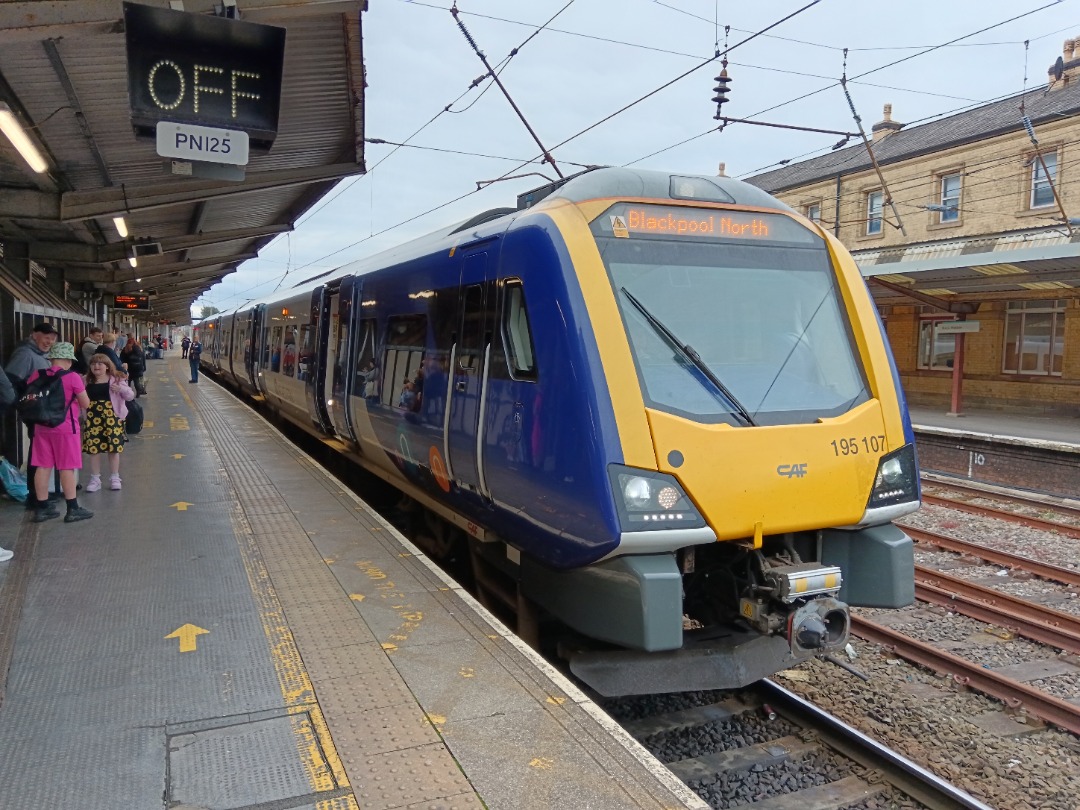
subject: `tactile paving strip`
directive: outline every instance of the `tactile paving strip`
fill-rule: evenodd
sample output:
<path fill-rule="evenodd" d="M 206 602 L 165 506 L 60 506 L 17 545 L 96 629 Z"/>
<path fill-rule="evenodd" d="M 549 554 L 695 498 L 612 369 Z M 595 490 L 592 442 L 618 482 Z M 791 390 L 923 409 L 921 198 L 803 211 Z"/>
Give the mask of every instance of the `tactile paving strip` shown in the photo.
<path fill-rule="evenodd" d="M 445 797 L 454 797 L 454 806 L 480 807 L 463 774 L 386 655 L 341 586 L 326 578 L 327 566 L 294 512 L 279 509 L 283 500 L 261 469 L 274 463 L 253 464 L 246 456 L 252 437 L 241 440 L 231 431 L 226 412 L 237 404 L 210 388 L 206 393 L 215 406 L 199 410 L 223 459 L 230 461 L 229 478 L 251 537 L 258 547 L 259 563 L 267 572 L 312 681 L 319 703 L 332 731 L 334 751 L 344 750 L 354 754 L 344 763 L 362 807 L 442 806 Z M 364 751 L 392 749 L 396 745 L 365 723 L 343 722 L 340 718 L 391 707 L 410 732 L 406 737 L 399 729 L 396 744 L 409 746 L 362 759 Z M 365 531 L 362 520 L 382 532 L 382 528 L 361 509 L 350 515 L 353 533 Z M 260 457 L 270 451 L 267 445 L 258 447 Z M 354 645 L 358 635 L 367 643 Z M 279 459 L 277 465 L 293 460 Z"/>

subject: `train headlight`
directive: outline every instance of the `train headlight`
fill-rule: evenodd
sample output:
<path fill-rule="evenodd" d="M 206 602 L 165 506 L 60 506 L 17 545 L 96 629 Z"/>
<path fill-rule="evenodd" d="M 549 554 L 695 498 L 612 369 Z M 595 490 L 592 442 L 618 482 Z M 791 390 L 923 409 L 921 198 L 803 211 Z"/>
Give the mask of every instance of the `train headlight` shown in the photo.
<path fill-rule="evenodd" d="M 639 476 L 625 477 L 622 483 L 622 489 L 624 501 L 629 508 L 639 509 L 645 507 L 650 503 L 651 493 L 650 485 L 648 480 Z"/>
<path fill-rule="evenodd" d="M 867 506 L 869 510 L 904 503 L 918 501 L 920 496 L 918 471 L 914 445 L 909 444 L 881 459 Z"/>
<path fill-rule="evenodd" d="M 706 527 L 704 519 L 673 476 L 663 473 L 636 469 L 620 465 L 611 465 L 609 469 L 613 490 L 621 524 L 624 531 L 639 531 Z"/>

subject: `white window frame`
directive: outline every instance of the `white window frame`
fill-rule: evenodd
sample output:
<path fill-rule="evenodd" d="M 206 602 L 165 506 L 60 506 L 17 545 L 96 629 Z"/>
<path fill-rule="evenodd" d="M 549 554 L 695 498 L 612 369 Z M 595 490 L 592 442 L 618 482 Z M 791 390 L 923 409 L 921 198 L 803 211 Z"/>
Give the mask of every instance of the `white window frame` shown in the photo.
<path fill-rule="evenodd" d="M 943 223 L 958 221 L 960 216 L 960 207 L 962 191 L 962 173 L 956 172 L 948 174 L 941 175 L 939 181 L 941 211 L 939 221 Z M 948 182 L 955 179 L 956 183 L 955 194 L 948 194 Z"/>
<path fill-rule="evenodd" d="M 1061 336 L 1060 346 L 1061 364 L 1064 368 L 1065 343 L 1064 338 L 1064 323 L 1066 315 L 1066 301 L 1062 299 L 1046 300 L 1008 301 L 1006 308 L 1006 321 L 1003 333 L 1002 364 L 1002 373 L 1012 375 L 1055 377 L 1062 377 L 1062 371 L 1054 370 L 1054 360 L 1057 354 L 1054 350 L 1060 343 L 1054 339 L 1060 332 Z M 1051 315 L 1051 337 L 1047 350 L 1045 370 L 1026 370 L 1022 368 L 1024 354 L 1023 350 L 1031 340 L 1024 341 L 1028 315 Z M 1016 338 L 1018 344 L 1015 348 L 1016 368 L 1008 368 L 1010 325 L 1019 319 L 1019 327 Z"/>
<path fill-rule="evenodd" d="M 955 334 L 938 335 L 938 324 L 949 323 L 956 320 L 955 316 L 942 314 L 932 308 L 927 308 L 938 314 L 921 314 L 919 319 L 918 340 L 916 363 L 917 370 L 951 371 L 953 367 L 952 363 L 955 358 Z M 935 357 L 939 354 L 936 350 L 939 342 L 945 345 L 951 343 L 953 348 L 952 353 L 947 361 L 942 363 L 935 363 Z M 946 352 L 940 352 L 944 357 Z"/>
<path fill-rule="evenodd" d="M 808 204 L 805 208 L 805 216 L 813 222 L 820 224 L 821 220 L 821 203 L 814 203 L 812 204 Z"/>
<path fill-rule="evenodd" d="M 880 235 L 883 231 L 883 219 L 884 193 L 882 189 L 878 189 L 873 191 L 868 192 L 866 198 L 867 204 L 866 235 Z"/>
<path fill-rule="evenodd" d="M 1033 157 L 1031 179 L 1030 208 L 1034 209 L 1050 207 L 1055 205 L 1052 183 L 1057 182 L 1058 168 L 1058 159 L 1057 150 L 1040 153 Z M 1042 202 L 1037 202 L 1037 196 L 1040 191 L 1048 192 L 1048 199 Z M 1045 177 L 1043 174 L 1043 164 L 1045 160 L 1047 171 Z M 1038 158 L 1041 153 L 1042 161 Z"/>

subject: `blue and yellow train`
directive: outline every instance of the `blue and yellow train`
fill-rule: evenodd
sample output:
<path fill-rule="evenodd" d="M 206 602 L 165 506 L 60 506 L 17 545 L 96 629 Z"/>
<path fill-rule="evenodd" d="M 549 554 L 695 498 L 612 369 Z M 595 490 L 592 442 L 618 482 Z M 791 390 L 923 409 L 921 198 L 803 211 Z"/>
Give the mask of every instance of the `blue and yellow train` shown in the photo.
<path fill-rule="evenodd" d="M 202 364 L 234 388 L 261 396 L 271 410 L 323 439 L 409 496 L 426 517 L 429 552 L 445 551 L 459 531 L 474 558 L 510 583 L 510 600 L 575 631 L 573 643 L 561 645 L 573 671 L 603 695 L 741 686 L 816 655 L 845 647 L 849 632 L 849 605 L 901 607 L 914 599 L 912 541 L 890 521 L 919 507 L 920 492 L 912 428 L 881 323 L 855 262 L 835 238 L 760 190 L 732 179 L 621 169 L 594 169 L 524 196 L 516 209 L 500 209 L 201 323 Z"/>

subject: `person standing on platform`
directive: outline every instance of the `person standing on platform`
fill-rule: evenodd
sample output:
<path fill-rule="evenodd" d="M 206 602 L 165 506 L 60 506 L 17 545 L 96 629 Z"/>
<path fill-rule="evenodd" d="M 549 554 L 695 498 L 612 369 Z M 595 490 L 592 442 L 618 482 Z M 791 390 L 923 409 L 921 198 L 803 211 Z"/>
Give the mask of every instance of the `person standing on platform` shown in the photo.
<path fill-rule="evenodd" d="M 59 516 L 59 511 L 48 502 L 48 488 L 52 470 L 59 470 L 61 487 L 67 504 L 66 522 L 74 522 L 92 518 L 94 513 L 80 506 L 77 501 L 75 470 L 82 468 L 82 444 L 79 415 L 90 404 L 84 379 L 76 373 L 64 373 L 62 379 L 65 398 L 69 403 L 67 418 L 54 428 L 41 424 L 35 426 L 31 453 L 37 465 L 33 480 L 37 503 L 33 516 L 33 522 L 43 522 Z M 45 357 L 52 362 L 51 368 L 34 372 L 28 379 L 28 384 L 41 375 L 52 376 L 69 371 L 75 359 L 75 351 L 72 343 L 58 342 L 50 348 Z"/>
<path fill-rule="evenodd" d="M 85 367 L 88 371 L 90 359 L 97 352 L 97 348 L 103 343 L 103 332 L 102 328 L 95 326 L 90 331 L 79 347 L 79 353 L 84 361 Z"/>
<path fill-rule="evenodd" d="M 146 369 L 145 354 L 139 343 L 129 336 L 126 344 L 120 352 L 120 360 L 127 366 L 129 381 L 136 396 L 145 396 L 147 393 L 143 379 Z"/>
<path fill-rule="evenodd" d="M 135 398 L 135 393 L 105 354 L 95 354 L 90 361 L 90 371 L 86 378 L 86 391 L 89 401 L 82 445 L 83 452 L 89 455 L 90 478 L 86 486 L 87 493 L 101 490 L 101 454 L 108 453 L 110 473 L 110 489 L 116 491 L 121 489 L 121 479 L 119 473 L 120 454 L 123 450 L 123 422 L 128 412 L 126 403 Z"/>
<path fill-rule="evenodd" d="M 96 353 L 105 354 L 113 363 L 116 369 L 126 369 L 116 350 L 116 346 L 117 334 L 109 332 L 103 334 L 102 344 L 97 349 Z"/>
<path fill-rule="evenodd" d="M 191 345 L 191 340 L 185 335 L 181 342 L 182 354 L 182 359 L 187 359 L 190 345 Z"/>
<path fill-rule="evenodd" d="M 190 383 L 197 383 L 199 374 L 199 362 L 201 355 L 202 347 L 197 335 L 191 343 L 188 350 L 188 357 L 191 376 Z"/>
<path fill-rule="evenodd" d="M 16 399 L 24 393 L 28 379 L 35 371 L 49 369 L 50 363 L 46 355 L 58 339 L 57 331 L 50 323 L 40 322 L 34 326 L 30 337 L 15 348 L 5 367 L 5 371 L 14 388 Z M 26 460 L 26 473 L 29 489 L 25 508 L 33 510 L 38 506 L 33 484 L 35 468 L 33 453 L 33 439 L 35 430 L 33 425 L 26 425 L 31 445 Z"/>

